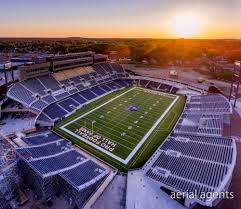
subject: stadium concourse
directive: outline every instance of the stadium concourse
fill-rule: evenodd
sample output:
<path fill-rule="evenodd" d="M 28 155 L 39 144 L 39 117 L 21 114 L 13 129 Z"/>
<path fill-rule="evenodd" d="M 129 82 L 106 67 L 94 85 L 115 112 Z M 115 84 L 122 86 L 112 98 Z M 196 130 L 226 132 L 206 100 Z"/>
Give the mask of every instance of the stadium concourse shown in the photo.
<path fill-rule="evenodd" d="M 70 61 L 65 67 L 55 71 L 51 67 L 51 63 L 45 63 L 41 75 L 21 80 L 11 85 L 7 93 L 8 100 L 20 105 L 19 111 L 27 111 L 35 115 L 35 128 L 16 133 L 12 133 L 4 136 L 8 142 L 13 144 L 16 155 L 16 168 L 22 181 L 32 190 L 42 205 L 51 200 L 55 200 L 56 196 L 63 196 L 71 207 L 84 208 L 90 208 L 101 195 L 117 173 L 117 164 L 100 149 L 93 146 L 87 147 L 84 137 L 90 134 L 92 142 L 95 135 L 97 144 L 99 138 L 105 140 L 109 150 L 112 148 L 108 145 L 115 143 L 126 148 L 132 146 L 133 150 L 113 153 L 124 160 L 129 158 L 134 160 L 133 164 L 141 157 L 145 155 L 146 160 L 137 168 L 128 165 L 129 160 L 125 162 L 130 169 L 127 176 L 126 209 L 158 209 L 161 205 L 166 209 L 190 207 L 195 205 L 216 206 L 221 198 L 202 197 L 202 193 L 228 191 L 236 161 L 236 146 L 234 138 L 223 136 L 224 125 L 232 113 L 232 106 L 223 95 L 215 94 L 209 94 L 205 90 L 171 80 L 144 77 L 127 73 L 121 65 L 104 61 L 89 64 L 92 57 L 88 57 L 88 64 L 83 64 L 78 58 L 78 64 L 71 66 Z M 176 202 L 170 198 L 171 192 L 188 192 L 195 192 L 195 198 L 189 198 L 186 194 Z M 78 133 L 85 128 L 85 133 L 78 139 L 60 131 L 61 127 L 66 127 L 73 133 Z M 32 73 L 31 67 L 39 70 L 40 66 L 27 66 L 26 72 Z M 6 201 L 7 192 L 1 196 Z M 108 122 L 108 117 L 116 119 Z M 117 123 L 113 128 L 110 123 Z M 62 56 L 59 62 L 63 62 Z M 152 147 L 147 149 L 151 143 Z M 46 65 L 48 69 L 46 74 Z"/>

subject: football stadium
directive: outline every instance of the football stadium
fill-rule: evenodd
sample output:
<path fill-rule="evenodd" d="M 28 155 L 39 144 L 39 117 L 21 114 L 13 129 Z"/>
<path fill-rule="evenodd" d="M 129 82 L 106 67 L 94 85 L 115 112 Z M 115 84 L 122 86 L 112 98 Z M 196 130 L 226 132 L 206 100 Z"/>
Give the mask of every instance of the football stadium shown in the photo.
<path fill-rule="evenodd" d="M 2 145 L 1 156 L 1 171 L 0 204 L 4 209 L 11 205 L 22 204 L 28 200 L 28 196 L 23 188 L 27 188 L 36 196 L 35 200 L 45 208 L 59 200 L 63 201 L 62 208 L 105 208 L 97 204 L 100 198 L 112 199 L 107 194 L 117 178 L 122 176 L 127 180 L 116 187 L 125 185 L 122 206 L 128 209 L 156 209 L 162 204 L 167 208 L 187 208 L 215 207 L 222 201 L 221 197 L 204 195 L 228 191 L 231 183 L 237 156 L 236 142 L 237 138 L 227 133 L 226 128 L 232 126 L 233 107 L 227 97 L 219 92 L 212 92 L 204 86 L 199 86 L 174 79 L 150 77 L 135 73 L 117 63 L 108 61 L 108 57 L 91 51 L 77 53 L 47 56 L 40 61 L 22 64 L 15 69 L 11 66 L 5 65 L 5 75 L 6 95 L 1 104 L 1 116 L 5 123 L 1 123 L 0 141 Z M 172 199 L 170 194 L 184 193 L 181 198 Z M 189 197 L 188 192 L 196 193 L 193 198 Z"/>

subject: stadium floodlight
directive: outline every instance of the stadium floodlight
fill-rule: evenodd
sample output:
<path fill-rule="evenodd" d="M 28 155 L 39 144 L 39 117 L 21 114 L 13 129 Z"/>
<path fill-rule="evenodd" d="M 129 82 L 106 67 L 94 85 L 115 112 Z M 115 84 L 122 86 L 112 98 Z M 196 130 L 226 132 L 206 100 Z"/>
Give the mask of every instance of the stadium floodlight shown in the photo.
<path fill-rule="evenodd" d="M 240 81 L 241 75 L 241 61 L 235 61 L 234 64 L 234 69 L 232 73 L 233 74 L 232 77 L 232 81 L 230 91 L 229 98 L 230 103 L 233 98 L 234 102 L 233 105 L 235 108 L 239 92 Z"/>
<path fill-rule="evenodd" d="M 92 120 L 92 133 L 94 133 L 94 123 L 96 123 L 95 119 L 93 122 Z"/>

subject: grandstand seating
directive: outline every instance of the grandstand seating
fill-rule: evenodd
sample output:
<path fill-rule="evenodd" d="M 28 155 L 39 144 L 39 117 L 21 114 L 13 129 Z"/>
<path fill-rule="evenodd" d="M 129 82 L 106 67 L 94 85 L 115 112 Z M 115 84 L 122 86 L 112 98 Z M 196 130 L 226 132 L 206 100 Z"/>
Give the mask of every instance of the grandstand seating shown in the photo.
<path fill-rule="evenodd" d="M 62 139 L 61 139 L 59 140 L 42 145 L 32 146 L 25 148 L 17 148 L 18 152 L 22 155 L 26 155 L 25 156 L 29 155 L 29 159 L 36 158 L 44 157 L 57 154 L 58 153 L 71 149 L 69 148 L 71 147 L 67 146 L 68 142 Z"/>
<path fill-rule="evenodd" d="M 186 107 L 173 131 L 159 148 L 144 166 L 143 169 L 146 176 L 156 181 L 159 187 L 167 188 L 172 191 L 185 191 L 194 192 L 198 195 L 191 202 L 198 202 L 204 205 L 212 206 L 213 202 L 207 203 L 208 199 L 201 194 L 201 193 L 222 191 L 226 190 L 230 180 L 234 167 L 236 159 L 236 147 L 234 139 L 222 137 L 223 121 L 223 114 L 230 113 L 232 112 L 231 107 L 226 99 L 220 95 L 199 96 L 191 97 L 187 102 Z M 196 108 L 196 103 L 199 105 L 203 103 L 212 105 L 208 107 L 210 112 L 194 111 L 190 111 L 191 108 Z M 190 202 L 186 201 L 185 206 L 189 207 Z M 224 112 L 219 110 L 223 107 L 227 109 Z"/>
<path fill-rule="evenodd" d="M 17 154 L 20 158 L 18 162 L 19 166 L 21 166 L 21 171 L 27 183 L 36 193 L 40 197 L 44 200 L 47 200 L 55 195 L 60 189 L 63 190 L 65 195 L 71 196 L 74 201 L 76 201 L 77 206 L 83 205 L 86 200 L 86 194 L 88 198 L 102 182 L 103 179 L 108 175 L 109 171 L 107 167 L 88 158 L 75 149 L 70 143 L 49 131 L 44 133 L 39 133 L 38 135 L 25 137 L 22 139 L 30 145 L 26 147 L 21 147 L 16 149 Z"/>
<path fill-rule="evenodd" d="M 61 84 L 67 86 L 65 87 L 71 86 L 71 81 L 68 79 L 64 79 L 66 80 L 59 81 L 60 83 Z"/>
<path fill-rule="evenodd" d="M 16 84 L 12 86 L 8 92 L 9 97 L 18 101 L 22 103 L 26 106 L 30 106 L 35 100 L 36 102 L 33 108 L 37 108 L 41 112 L 46 105 L 44 103 L 50 104 L 70 96 L 70 95 L 86 89 L 88 87 L 93 87 L 99 84 L 112 81 L 112 80 L 117 78 L 114 73 L 114 70 L 119 73 L 123 76 L 124 72 L 123 68 L 116 64 L 102 63 L 104 64 L 97 64 L 92 67 L 91 66 L 72 69 L 54 73 L 53 75 L 41 76 L 37 78 L 29 79 Z M 40 98 L 36 98 L 36 94 L 40 95 L 42 101 L 36 101 Z M 85 83 L 82 81 L 87 81 L 90 83 Z M 74 84 L 77 88 L 73 88 Z M 63 85 L 68 88 L 64 88 Z M 97 78 L 99 79 L 97 83 Z M 72 85 L 72 88 L 69 87 Z"/>
<path fill-rule="evenodd" d="M 68 112 L 66 111 L 62 108 L 56 104 L 55 103 L 50 105 L 44 109 L 44 113 L 50 117 L 50 118 L 54 120 L 54 119 L 58 119 L 64 117 Z"/>
<path fill-rule="evenodd" d="M 79 76 L 86 81 L 91 80 L 91 78 L 89 74 L 86 74 Z"/>
<path fill-rule="evenodd" d="M 41 123 L 44 124 L 48 124 L 49 125 L 53 123 L 53 121 L 43 112 L 38 116 L 37 121 L 40 125 Z"/>
<path fill-rule="evenodd" d="M 128 82 L 127 84 L 124 80 L 114 80 L 116 81 L 112 81 L 120 87 L 124 87 L 128 86 Z"/>
<path fill-rule="evenodd" d="M 39 173 L 43 175 L 46 174 L 56 171 L 60 171 L 65 168 L 70 167 L 80 162 L 81 158 L 85 158 L 84 157 L 74 150 L 69 150 L 71 151 L 66 151 L 58 155 L 52 156 L 47 157 L 38 159 L 34 159 L 30 161 L 29 162 L 30 166 L 34 167 Z"/>
<path fill-rule="evenodd" d="M 144 87 L 150 82 L 148 80 L 140 80 L 140 86 Z"/>
<path fill-rule="evenodd" d="M 165 84 L 162 83 L 159 88 L 161 90 L 165 92 L 170 92 L 170 91 L 172 87 L 172 86 Z"/>
<path fill-rule="evenodd" d="M 176 191 L 187 191 L 191 192 L 193 191 L 197 192 L 197 198 L 205 203 L 207 199 L 201 196 L 201 192 L 214 192 L 218 187 L 222 186 L 223 180 L 225 184 L 228 184 L 226 176 L 229 169 L 232 169 L 236 158 L 234 148 L 235 145 L 233 140 L 229 138 L 219 137 L 211 137 L 190 135 L 176 134 L 172 133 L 165 141 L 145 165 L 144 168 L 146 176 L 155 180 L 160 184 L 160 186 L 171 188 Z"/>
<path fill-rule="evenodd" d="M 77 166 L 62 173 L 59 175 L 67 181 L 73 183 L 71 184 L 79 188 L 81 186 L 97 177 L 101 175 L 102 176 L 107 174 L 103 168 L 92 161 L 88 160 L 90 161 L 88 161 Z"/>
<path fill-rule="evenodd" d="M 70 95 L 71 94 L 74 94 L 78 92 L 78 89 L 77 88 L 73 88 L 68 91 Z"/>
<path fill-rule="evenodd" d="M 113 90 L 114 90 L 118 89 L 119 85 L 113 82 L 109 82 L 111 83 L 107 83 L 106 85 Z"/>
<path fill-rule="evenodd" d="M 153 89 L 159 89 L 157 88 L 161 85 L 160 84 L 159 82 L 151 81 L 147 84 L 147 86 L 145 87 Z"/>
<path fill-rule="evenodd" d="M 214 113 L 210 115 L 204 114 L 197 114 L 187 113 L 189 114 L 184 113 L 181 117 L 176 126 L 174 131 L 178 133 L 187 133 L 198 134 L 222 136 L 223 130 L 223 116 L 214 112 Z"/>
<path fill-rule="evenodd" d="M 70 97 L 79 103 L 82 104 L 83 104 L 87 102 L 87 100 L 79 94 L 78 93 L 73 95 Z"/>
<path fill-rule="evenodd" d="M 59 87 L 60 83 L 52 76 L 50 75 L 48 76 L 42 76 L 37 78 L 46 88 L 47 89 L 53 89 L 51 90 L 55 91 L 60 89 L 60 85 Z"/>
<path fill-rule="evenodd" d="M 107 92 L 113 90 L 111 88 L 106 85 L 103 85 L 99 86 L 99 87 Z"/>
<path fill-rule="evenodd" d="M 59 105 L 69 112 L 72 112 L 75 108 L 79 106 L 79 103 L 78 103 L 74 100 L 70 98 L 68 98 L 60 102 L 58 102 Z"/>
<path fill-rule="evenodd" d="M 81 96 L 88 100 L 91 100 L 97 97 L 98 96 L 94 94 L 94 93 L 87 89 L 88 90 L 85 90 L 79 93 Z"/>
<path fill-rule="evenodd" d="M 232 112 L 232 108 L 230 104 L 227 99 L 223 96 L 219 94 L 210 94 L 212 95 L 196 96 L 192 96 L 187 103 L 185 111 L 187 112 L 191 112 L 196 111 L 194 112 L 209 113 L 214 113 L 212 112 L 221 113 L 228 113 L 228 114 Z"/>
<path fill-rule="evenodd" d="M 121 73 L 119 74 L 124 73 L 124 70 L 122 66 L 115 63 L 111 63 L 108 65 L 110 65 L 112 69 L 118 73 Z"/>
<path fill-rule="evenodd" d="M 61 93 L 57 95 L 54 96 L 56 100 L 59 100 L 69 96 L 69 93 L 68 92 L 64 92 L 62 93 Z"/>
<path fill-rule="evenodd" d="M 105 94 L 106 92 L 104 90 L 97 86 L 96 86 L 92 88 L 91 87 L 91 91 L 97 95 L 99 96 Z"/>
<path fill-rule="evenodd" d="M 37 100 L 37 101 L 31 104 L 31 107 L 38 109 L 36 110 L 41 110 L 48 106 L 48 103 L 45 102 L 41 100 Z"/>
<path fill-rule="evenodd" d="M 52 103 L 56 101 L 53 96 L 49 95 L 48 95 L 44 97 L 41 99 L 49 104 Z"/>
<path fill-rule="evenodd" d="M 60 137 L 52 132 L 45 132 L 47 133 L 42 133 L 38 135 L 34 135 L 25 137 L 22 139 L 27 145 L 37 145 L 44 144 L 46 143 L 55 141 L 60 139 Z"/>
<path fill-rule="evenodd" d="M 76 85 L 82 82 L 81 78 L 78 76 L 76 76 L 69 79 L 69 80 L 74 82 Z"/>
<path fill-rule="evenodd" d="M 20 101 L 26 104 L 27 105 L 29 105 L 37 99 L 33 96 L 32 92 L 31 92 L 19 83 L 18 83 L 13 86 L 12 86 L 8 92 L 9 96 L 10 95 L 18 101 Z"/>
<path fill-rule="evenodd" d="M 100 64 L 95 64 L 97 65 L 93 65 L 94 70 L 100 75 L 103 76 L 105 76 L 107 73 L 104 68 L 102 68 Z"/>
<path fill-rule="evenodd" d="M 172 88 L 170 93 L 175 94 L 176 94 L 179 89 L 180 88 L 174 87 Z"/>
<path fill-rule="evenodd" d="M 30 90 L 35 93 L 37 93 L 41 95 L 45 95 L 46 94 L 44 90 L 46 90 L 46 88 L 40 83 L 38 79 L 28 79 L 30 80 L 26 80 L 21 83 L 28 88 Z"/>
<path fill-rule="evenodd" d="M 8 92 L 9 97 L 23 103 L 24 105 L 28 106 L 35 111 L 43 115 L 38 117 L 37 121 L 43 120 L 43 122 L 48 122 L 57 120 L 63 117 L 67 114 L 72 111 L 80 104 L 82 105 L 91 100 L 108 92 L 130 85 L 132 85 L 133 81 L 129 79 L 117 79 L 118 77 L 122 78 L 124 75 L 124 70 L 120 65 L 113 63 L 94 64 L 93 67 L 84 67 L 76 68 L 55 73 L 52 75 L 43 76 L 18 83 L 12 86 Z M 200 96 L 192 97 L 185 110 L 186 112 L 199 111 L 211 112 L 213 108 L 221 110 L 229 108 L 229 104 L 223 98 L 222 103 L 217 104 L 214 102 L 210 104 L 206 102 L 199 102 L 202 101 Z M 178 91 L 178 88 L 170 85 L 150 80 L 144 80 L 134 81 L 144 87 L 159 89 L 163 91 L 174 93 Z M 212 130 L 202 127 L 196 131 L 201 133 L 218 132 L 215 134 L 221 134 L 216 130 L 218 129 Z M 210 101 L 209 96 L 205 96 L 205 101 Z M 65 104 L 67 101 L 72 101 L 71 104 Z M 40 98 L 35 96 L 36 93 L 40 95 Z M 206 123 L 213 123 L 211 120 Z M 181 129 L 185 129 L 185 127 L 181 127 Z"/>

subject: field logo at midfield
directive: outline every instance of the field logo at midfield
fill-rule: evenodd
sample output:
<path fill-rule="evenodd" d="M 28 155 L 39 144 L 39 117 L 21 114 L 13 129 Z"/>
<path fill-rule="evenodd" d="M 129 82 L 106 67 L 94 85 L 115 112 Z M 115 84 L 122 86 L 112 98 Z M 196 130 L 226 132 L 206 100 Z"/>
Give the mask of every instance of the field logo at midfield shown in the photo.
<path fill-rule="evenodd" d="M 136 105 L 129 105 L 127 108 L 127 110 L 132 111 L 138 111 L 139 109 L 140 108 Z"/>
<path fill-rule="evenodd" d="M 81 128 L 75 130 L 75 133 L 80 136 L 89 141 L 101 147 L 110 152 L 113 152 L 117 144 L 110 140 L 106 138 L 101 135 L 97 134 L 95 134 L 91 131 L 89 130 L 85 127 L 81 127 Z"/>

